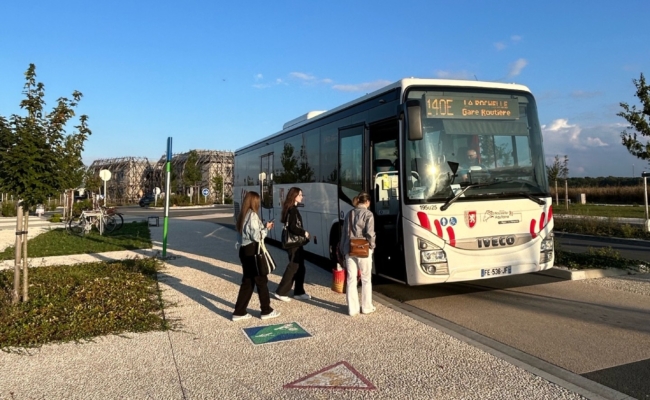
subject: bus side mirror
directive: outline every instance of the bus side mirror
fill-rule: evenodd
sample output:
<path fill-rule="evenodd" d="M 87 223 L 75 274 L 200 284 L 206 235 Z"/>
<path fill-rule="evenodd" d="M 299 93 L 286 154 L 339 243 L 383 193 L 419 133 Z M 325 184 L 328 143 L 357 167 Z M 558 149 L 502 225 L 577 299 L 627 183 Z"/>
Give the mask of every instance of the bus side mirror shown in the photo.
<path fill-rule="evenodd" d="M 408 131 L 408 136 L 409 140 L 421 140 L 423 137 L 422 128 L 420 100 L 410 100 L 406 102 L 406 111 Z"/>

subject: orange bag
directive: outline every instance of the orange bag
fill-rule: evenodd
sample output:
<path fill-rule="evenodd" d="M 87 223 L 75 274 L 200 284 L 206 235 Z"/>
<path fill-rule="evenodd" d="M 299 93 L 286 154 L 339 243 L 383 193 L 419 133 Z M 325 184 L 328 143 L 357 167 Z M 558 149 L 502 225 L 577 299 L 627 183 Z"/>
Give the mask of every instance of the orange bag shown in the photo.
<path fill-rule="evenodd" d="M 331 288 L 334 292 L 339 293 L 345 293 L 346 278 L 347 272 L 344 268 L 340 269 L 333 269 L 332 272 L 333 279 Z"/>

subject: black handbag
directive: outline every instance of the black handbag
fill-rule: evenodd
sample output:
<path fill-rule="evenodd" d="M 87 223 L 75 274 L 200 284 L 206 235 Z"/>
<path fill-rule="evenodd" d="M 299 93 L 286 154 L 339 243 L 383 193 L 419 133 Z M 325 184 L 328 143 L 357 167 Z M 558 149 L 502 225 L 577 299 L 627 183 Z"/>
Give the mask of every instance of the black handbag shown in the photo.
<path fill-rule="evenodd" d="M 309 238 L 291 233 L 288 228 L 288 220 L 284 225 L 281 236 L 282 245 L 283 249 L 290 249 L 295 248 L 306 245 L 310 241 Z"/>

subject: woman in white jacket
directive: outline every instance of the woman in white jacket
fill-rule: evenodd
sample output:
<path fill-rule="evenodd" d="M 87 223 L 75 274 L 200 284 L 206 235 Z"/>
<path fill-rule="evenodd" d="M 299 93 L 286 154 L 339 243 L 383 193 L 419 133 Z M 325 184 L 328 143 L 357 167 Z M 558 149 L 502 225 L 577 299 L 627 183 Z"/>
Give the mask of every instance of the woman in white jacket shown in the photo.
<path fill-rule="evenodd" d="M 345 256 L 347 273 L 347 292 L 346 297 L 349 315 L 354 316 L 358 314 L 360 310 L 359 299 L 357 288 L 357 278 L 358 270 L 361 270 L 361 281 L 362 285 L 361 294 L 361 312 L 364 314 L 370 314 L 376 310 L 372 303 L 372 286 L 371 282 L 372 266 L 372 257 L 375 246 L 374 215 L 368 208 L 370 205 L 370 196 L 367 192 L 362 192 L 353 199 L 354 209 L 347 214 L 344 220 L 342 235 L 339 247 L 340 253 Z M 349 256 L 350 241 L 350 237 L 355 238 L 364 238 L 369 241 L 370 249 L 368 258 Z"/>

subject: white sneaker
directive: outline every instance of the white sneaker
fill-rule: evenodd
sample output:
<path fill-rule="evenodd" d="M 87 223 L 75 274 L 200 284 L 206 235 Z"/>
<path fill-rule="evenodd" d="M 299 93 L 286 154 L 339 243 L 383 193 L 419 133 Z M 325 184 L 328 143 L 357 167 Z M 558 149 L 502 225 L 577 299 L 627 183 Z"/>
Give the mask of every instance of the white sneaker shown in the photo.
<path fill-rule="evenodd" d="M 261 319 L 264 320 L 279 317 L 281 313 L 275 310 L 270 313 L 265 315 L 261 315 Z"/>
<path fill-rule="evenodd" d="M 311 299 L 311 297 L 310 295 L 305 293 L 306 294 L 298 295 L 294 295 L 294 299 L 307 300 Z"/>
<path fill-rule="evenodd" d="M 248 319 L 252 317 L 252 315 L 247 313 L 247 314 L 241 316 L 233 315 L 232 317 L 232 321 L 238 321 Z"/>
<path fill-rule="evenodd" d="M 367 311 L 362 311 L 363 314 L 370 314 L 376 311 L 376 309 L 373 305 L 373 308 Z"/>
<path fill-rule="evenodd" d="M 287 296 L 282 296 L 276 293 L 274 293 L 274 297 L 279 300 L 286 302 L 292 301 L 290 300 L 292 299 Z"/>

